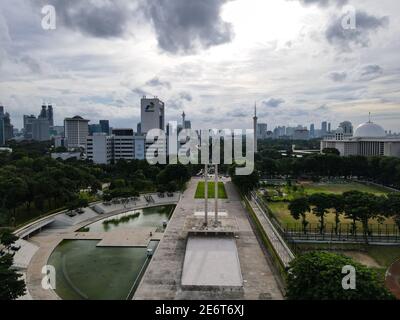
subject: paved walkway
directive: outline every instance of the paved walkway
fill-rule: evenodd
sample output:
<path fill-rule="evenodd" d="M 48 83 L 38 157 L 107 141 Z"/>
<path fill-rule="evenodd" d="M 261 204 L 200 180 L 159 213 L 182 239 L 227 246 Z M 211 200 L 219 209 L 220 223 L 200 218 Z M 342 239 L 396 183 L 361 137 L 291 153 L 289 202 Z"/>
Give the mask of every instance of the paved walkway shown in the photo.
<path fill-rule="evenodd" d="M 232 291 L 221 288 L 202 290 L 184 290 L 181 286 L 181 280 L 188 230 L 188 223 L 194 219 L 195 212 L 201 210 L 204 200 L 194 199 L 195 192 L 199 179 L 193 178 L 190 182 L 175 210 L 162 239 L 147 269 L 135 294 L 134 299 L 215 299 L 219 300 L 228 299 L 283 299 L 274 273 L 264 255 L 248 220 L 247 213 L 242 205 L 241 200 L 230 180 L 225 183 L 228 199 L 219 201 L 221 209 L 227 212 L 228 217 L 220 220 L 225 220 L 228 227 L 232 228 L 236 236 L 235 240 L 238 251 L 244 286 L 242 291 Z M 210 225 L 213 221 L 213 216 L 210 216 Z M 212 200 L 208 206 L 212 210 Z M 212 226 L 208 230 L 213 231 Z"/>
<path fill-rule="evenodd" d="M 26 273 L 27 297 L 31 297 L 36 300 L 58 300 L 59 298 L 53 290 L 43 290 L 41 283 L 43 278 L 42 269 L 45 266 L 51 254 L 63 239 L 98 239 L 104 241 L 102 245 L 107 246 L 146 246 L 150 240 L 159 240 L 163 234 L 156 233 L 154 229 L 139 228 L 139 233 L 119 231 L 115 233 L 111 232 L 107 235 L 104 233 L 97 233 L 94 235 L 89 232 L 84 234 L 76 231 L 87 225 L 106 218 L 122 213 L 126 212 L 131 209 L 139 209 L 167 204 L 171 204 L 179 198 L 179 196 L 172 198 L 163 198 L 163 201 L 157 202 L 147 205 L 140 201 L 137 202 L 135 207 L 126 208 L 122 205 L 109 207 L 109 210 L 114 209 L 114 211 L 109 211 L 104 214 L 92 214 L 94 211 L 88 212 L 87 219 L 82 221 L 82 214 L 79 219 L 67 224 L 60 223 L 66 218 L 64 213 L 59 214 L 61 217 L 54 215 L 51 218 L 57 219 L 51 227 L 46 229 L 29 239 L 29 243 L 35 245 L 37 251 L 23 262 L 27 264 Z M 21 247 L 21 254 L 26 255 L 24 248 L 31 250 L 29 246 Z M 151 230 L 154 236 L 149 236 Z"/>
<path fill-rule="evenodd" d="M 262 226 L 267 236 L 281 260 L 285 267 L 288 267 L 290 262 L 295 258 L 294 254 L 292 252 L 275 228 L 265 212 L 261 208 L 254 199 L 253 196 L 249 201 L 251 206 Z"/>

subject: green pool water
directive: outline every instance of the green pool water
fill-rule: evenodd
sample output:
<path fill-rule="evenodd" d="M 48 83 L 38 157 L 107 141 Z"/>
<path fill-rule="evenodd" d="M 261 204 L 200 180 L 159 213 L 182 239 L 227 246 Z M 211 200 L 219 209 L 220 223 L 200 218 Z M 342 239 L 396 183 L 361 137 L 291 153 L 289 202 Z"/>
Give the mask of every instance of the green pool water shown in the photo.
<path fill-rule="evenodd" d="M 48 264 L 54 266 L 56 271 L 56 292 L 62 299 L 69 300 L 80 300 L 84 299 L 97 300 L 122 300 L 126 299 L 147 258 L 146 253 L 146 248 L 112 248 L 96 247 L 98 240 L 65 240 L 57 247 L 50 257 Z"/>
<path fill-rule="evenodd" d="M 97 300 L 123 300 L 127 298 L 135 284 L 139 284 L 137 280 L 141 273 L 148 265 L 147 248 L 106 247 L 96 247 L 98 240 L 63 240 L 52 253 L 47 264 L 54 266 L 56 271 L 56 292 L 61 299 L 68 300 L 80 300 L 84 299 Z M 169 219 L 174 206 L 163 206 L 129 212 L 99 221 L 89 226 L 89 232 L 116 230 L 120 228 L 133 228 L 143 226 L 162 228 L 164 221 Z M 154 250 L 159 243 L 152 240 L 148 246 Z M 105 224 L 102 222 L 109 219 L 113 219 L 113 221 Z"/>
<path fill-rule="evenodd" d="M 163 222 L 168 221 L 174 207 L 169 205 L 167 206 L 162 206 L 151 208 L 146 208 L 138 210 L 134 210 L 124 213 L 107 218 L 96 222 L 83 228 L 81 231 L 99 232 L 104 232 L 113 231 L 122 228 L 145 227 L 155 227 L 161 230 L 163 229 Z"/>

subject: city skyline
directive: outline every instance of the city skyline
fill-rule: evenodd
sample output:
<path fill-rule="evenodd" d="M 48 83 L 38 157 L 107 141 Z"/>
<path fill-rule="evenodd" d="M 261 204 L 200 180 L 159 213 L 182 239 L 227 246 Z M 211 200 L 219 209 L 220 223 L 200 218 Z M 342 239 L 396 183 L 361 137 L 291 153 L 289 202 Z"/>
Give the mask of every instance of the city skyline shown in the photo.
<path fill-rule="evenodd" d="M 398 54 L 400 44 L 396 36 L 400 21 L 394 13 L 400 9 L 400 3 L 392 1 L 326 1 L 278 0 L 271 3 L 260 0 L 204 1 L 200 4 L 196 1 L 116 1 L 100 7 L 93 1 L 47 1 L 55 6 L 57 17 L 57 30 L 43 30 L 41 26 L 41 6 L 35 1 L 1 1 L 0 7 L 1 75 L 0 100 L 10 113 L 16 127 L 22 128 L 22 114 L 32 114 L 43 101 L 51 103 L 58 109 L 54 122 L 60 124 L 64 118 L 79 114 L 92 120 L 109 119 L 114 127 L 134 127 L 141 117 L 139 100 L 144 94 L 161 96 L 168 110 L 166 121 L 179 119 L 182 109 L 194 119 L 197 127 L 220 127 L 251 128 L 253 103 L 257 100 L 259 121 L 273 125 L 285 124 L 289 125 L 319 123 L 320 119 L 344 121 L 350 119 L 355 125 L 367 121 L 369 112 L 373 113 L 374 120 L 388 130 L 399 131 L 400 95 L 396 87 L 399 79 Z M 358 24 L 355 30 L 340 30 L 343 5 L 354 5 Z M 165 24 L 161 12 L 169 19 L 175 17 L 173 24 Z"/>

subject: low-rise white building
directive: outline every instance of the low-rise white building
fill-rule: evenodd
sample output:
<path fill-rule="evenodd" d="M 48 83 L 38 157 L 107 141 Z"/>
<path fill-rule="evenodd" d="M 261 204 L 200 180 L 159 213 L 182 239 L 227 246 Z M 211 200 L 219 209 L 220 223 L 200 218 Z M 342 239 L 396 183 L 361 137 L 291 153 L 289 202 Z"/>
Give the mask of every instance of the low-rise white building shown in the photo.
<path fill-rule="evenodd" d="M 370 121 L 359 125 L 352 136 L 347 133 L 346 134 L 341 126 L 334 134 L 325 137 L 321 142 L 321 150 L 328 148 L 333 148 L 338 150 L 341 156 L 361 155 L 364 156 L 381 156 L 400 157 L 400 138 L 387 137 L 385 130 L 379 125 Z"/>
<path fill-rule="evenodd" d="M 91 136 L 88 136 L 86 141 L 87 149 L 87 158 L 98 164 L 109 164 L 113 161 L 117 161 L 122 159 L 130 161 L 129 160 L 137 159 L 141 160 L 145 159 L 145 136 L 134 135 L 133 129 L 113 129 L 113 135 L 108 135 L 104 133 L 95 133 Z"/>

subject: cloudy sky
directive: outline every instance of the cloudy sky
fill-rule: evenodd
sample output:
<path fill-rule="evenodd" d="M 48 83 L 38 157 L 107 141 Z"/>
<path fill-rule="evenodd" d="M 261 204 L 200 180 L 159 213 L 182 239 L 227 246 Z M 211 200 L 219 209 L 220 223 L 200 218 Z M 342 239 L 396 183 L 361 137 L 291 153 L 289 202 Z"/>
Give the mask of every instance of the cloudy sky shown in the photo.
<path fill-rule="evenodd" d="M 11 114 L 14 124 L 21 128 L 23 114 L 38 114 L 42 101 L 52 102 L 55 107 L 56 123 L 61 124 L 64 117 L 79 114 L 95 122 L 100 119 L 110 119 L 112 126 L 135 127 L 140 117 L 139 104 L 143 95 L 160 97 L 167 105 L 167 120 L 177 120 L 183 109 L 196 128 L 251 128 L 253 107 L 257 101 L 260 122 L 268 122 L 270 129 L 277 125 L 318 124 L 325 119 L 336 125 L 346 119 L 358 124 L 368 119 L 368 112 L 372 112 L 374 121 L 391 130 L 400 131 L 400 16 L 400 0 L 125 0 L 1 0 L 0 5 L 0 101 Z M 41 8 L 47 4 L 55 5 L 57 21 L 57 30 L 43 30 Z M 343 17 L 348 15 L 348 4 L 355 8 L 356 29 L 344 29 L 342 25 Z"/>

